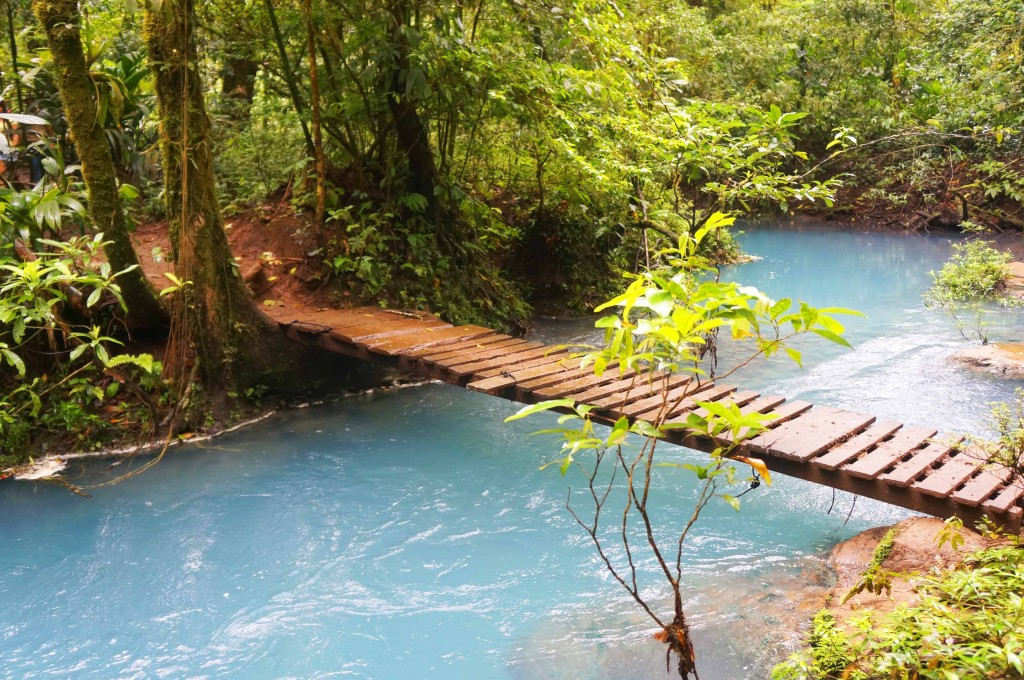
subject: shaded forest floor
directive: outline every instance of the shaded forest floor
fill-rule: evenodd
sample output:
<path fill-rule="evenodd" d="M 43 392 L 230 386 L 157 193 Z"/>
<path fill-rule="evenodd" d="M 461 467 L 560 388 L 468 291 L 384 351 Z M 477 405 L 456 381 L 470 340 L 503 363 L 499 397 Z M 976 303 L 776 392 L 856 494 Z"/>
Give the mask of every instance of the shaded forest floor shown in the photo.
<path fill-rule="evenodd" d="M 892 231 L 962 231 L 961 224 L 966 221 L 987 229 L 990 233 L 1019 235 L 1024 228 L 1024 206 L 1007 198 L 993 199 L 980 195 L 976 188 L 967 189 L 972 183 L 972 177 L 963 174 L 948 178 L 932 178 L 931 182 L 923 185 L 897 182 L 886 191 L 873 184 L 851 185 L 839 190 L 835 207 L 818 209 L 804 205 L 807 214 L 844 226 Z"/>

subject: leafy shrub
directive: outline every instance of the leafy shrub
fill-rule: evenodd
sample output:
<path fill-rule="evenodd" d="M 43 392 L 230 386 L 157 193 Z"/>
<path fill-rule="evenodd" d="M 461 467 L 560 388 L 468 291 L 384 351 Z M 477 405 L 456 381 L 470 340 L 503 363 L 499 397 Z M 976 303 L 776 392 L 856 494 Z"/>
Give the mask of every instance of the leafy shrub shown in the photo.
<path fill-rule="evenodd" d="M 114 319 L 103 319 L 105 308 L 122 303 L 116 279 L 121 272 L 113 272 L 108 263 L 95 261 L 103 243 L 101 234 L 93 238 L 76 238 L 66 242 L 41 241 L 49 250 L 37 252 L 34 259 L 26 261 L 0 256 L 0 455 L 8 462 L 28 457 L 34 436 L 41 434 L 62 438 L 72 435 L 79 446 L 94 447 L 102 430 L 108 429 L 107 418 L 138 420 L 154 415 L 148 394 L 162 390 L 162 384 L 152 376 L 159 376 L 161 368 L 151 355 L 119 353 L 120 341 L 101 330 L 100 323 L 106 324 Z M 136 386 L 119 395 L 123 384 Z M 141 412 L 134 405 L 143 401 Z"/>
<path fill-rule="evenodd" d="M 954 254 L 939 272 L 931 272 L 933 286 L 925 295 L 925 305 L 943 310 L 953 318 L 960 333 L 967 339 L 974 339 L 986 345 L 989 341 L 987 331 L 989 324 L 986 319 L 993 304 L 1005 307 L 1020 305 L 1020 301 L 1004 294 L 1006 280 L 1010 273 L 1008 265 L 1011 256 L 1007 253 L 997 250 L 982 240 L 974 240 L 954 245 Z"/>
<path fill-rule="evenodd" d="M 1005 537 L 1010 544 L 975 552 L 957 568 L 922 578 L 916 587 L 918 602 L 911 606 L 901 606 L 885 617 L 867 614 L 851 620 L 849 630 L 839 630 L 830 614 L 824 612 L 816 616 L 810 650 L 796 655 L 775 668 L 772 680 L 948 680 L 963 678 L 1010 680 L 1024 678 L 1024 626 L 1024 550 L 1018 537 Z"/>
<path fill-rule="evenodd" d="M 431 224 L 416 210 L 423 205 L 412 195 L 406 194 L 393 205 L 379 205 L 363 194 L 361 203 L 329 211 L 328 224 L 329 239 L 324 259 L 331 273 L 345 289 L 356 297 L 377 299 L 380 304 L 416 308 L 429 307 L 451 322 L 494 324 L 512 328 L 524 326 L 530 313 L 523 292 L 502 268 L 502 254 L 517 237 L 517 231 L 504 225 L 486 205 L 467 197 L 462 201 L 460 215 L 442 226 Z"/>
<path fill-rule="evenodd" d="M 938 301 L 948 301 L 954 303 L 967 303 L 981 301 L 998 300 L 1005 287 L 1005 281 L 1009 274 L 1008 264 L 1011 258 L 1007 252 L 997 250 L 981 239 L 953 245 L 954 254 L 939 272 L 931 272 L 934 284 L 928 296 Z"/>
<path fill-rule="evenodd" d="M 305 189 L 301 178 L 309 174 L 298 116 L 287 106 L 277 99 L 258 93 L 248 116 L 239 121 L 226 116 L 218 119 L 215 160 L 219 194 L 229 209 L 241 208 L 268 197 L 295 180 L 294 189 L 300 193 Z"/>

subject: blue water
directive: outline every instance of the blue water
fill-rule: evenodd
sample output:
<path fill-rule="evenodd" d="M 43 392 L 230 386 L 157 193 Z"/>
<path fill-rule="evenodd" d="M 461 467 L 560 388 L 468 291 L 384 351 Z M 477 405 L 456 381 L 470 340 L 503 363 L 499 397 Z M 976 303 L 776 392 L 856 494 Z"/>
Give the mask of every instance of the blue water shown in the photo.
<path fill-rule="evenodd" d="M 665 676 L 663 646 L 649 638 L 653 629 L 605 570 L 565 508 L 568 479 L 537 468 L 551 458 L 550 442 L 525 436 L 548 420 L 502 424 L 515 405 L 444 385 L 434 384 L 367 396 L 284 415 L 202 447 L 177 450 L 150 472 L 82 499 L 56 488 L 6 483 L 0 489 L 0 678 L 67 677 L 124 678 L 648 678 Z M 814 303 L 856 307 L 870 316 L 849 324 L 855 352 L 807 346 L 805 369 L 759 368 L 736 380 L 751 386 L 947 429 L 977 431 L 988 401 L 1008 397 L 1015 385 L 951 368 L 944 357 L 962 344 L 950 322 L 921 308 L 919 296 L 950 250 L 944 238 L 811 231 L 753 231 L 744 238 L 747 251 L 764 258 L 729 272 L 778 296 L 799 293 Z M 789 628 L 810 615 L 814 595 L 828 582 L 818 559 L 833 544 L 871 526 L 898 521 L 905 511 L 843 494 L 777 475 L 774 485 L 749 494 L 739 515 L 722 504 L 712 505 L 686 550 L 687 591 L 703 679 L 762 678 L 770 662 L 794 642 Z M 661 475 L 655 501 L 670 514 L 688 512 L 695 492 L 689 477 L 669 471 Z M 544 322 L 537 336 L 562 340 L 593 337 L 582 322 Z M 73 474 L 81 485 L 122 474 L 127 464 L 94 463 Z M 647 595 L 663 605 L 656 580 L 648 580 Z M 682 460 L 697 455 L 677 449 L 670 454 Z"/>

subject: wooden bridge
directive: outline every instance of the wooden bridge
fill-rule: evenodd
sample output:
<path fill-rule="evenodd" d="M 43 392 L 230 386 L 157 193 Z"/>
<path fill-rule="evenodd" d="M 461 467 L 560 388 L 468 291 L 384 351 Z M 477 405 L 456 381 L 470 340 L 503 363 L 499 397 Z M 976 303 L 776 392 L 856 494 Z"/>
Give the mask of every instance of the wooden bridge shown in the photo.
<path fill-rule="evenodd" d="M 271 308 L 267 311 L 291 339 L 340 354 L 384 364 L 412 374 L 525 403 L 565 397 L 596 406 L 595 413 L 612 421 L 622 416 L 651 420 L 666 404 L 672 407 L 666 421 L 684 421 L 699 401 L 737 404 L 745 412 L 770 413 L 769 429 L 746 444 L 771 470 L 940 517 L 956 515 L 970 523 L 986 515 L 1008 528 L 1020 530 L 1024 513 L 1024 480 L 984 463 L 982 454 L 971 446 L 957 447 L 964 436 L 939 436 L 935 428 L 908 426 L 867 415 L 756 392 L 709 381 L 696 385 L 685 376 L 655 376 L 631 371 L 624 375 L 612 369 L 597 377 L 566 349 L 523 340 L 478 326 L 452 326 L 428 314 L 401 312 L 371 307 L 306 313 L 298 320 L 286 308 Z M 708 452 L 720 443 L 672 429 L 666 440 Z"/>

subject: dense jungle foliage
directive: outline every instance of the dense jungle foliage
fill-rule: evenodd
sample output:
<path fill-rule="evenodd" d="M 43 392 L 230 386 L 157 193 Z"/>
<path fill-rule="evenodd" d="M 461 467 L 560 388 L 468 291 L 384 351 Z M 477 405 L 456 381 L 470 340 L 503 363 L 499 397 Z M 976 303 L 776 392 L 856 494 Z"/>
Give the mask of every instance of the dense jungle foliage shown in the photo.
<path fill-rule="evenodd" d="M 670 0 L 666 2 L 353 0 L 5 0 L 0 67 L 0 471 L 48 448 L 99 448 L 122 438 L 187 436 L 218 419 L 234 418 L 265 393 L 294 395 L 345 373 L 290 341 L 257 308 L 229 245 L 227 215 L 264 223 L 269 234 L 282 214 L 296 226 L 286 237 L 310 246 L 290 271 L 311 294 L 333 293 L 336 302 L 430 309 L 448 320 L 524 329 L 533 309 L 588 310 L 618 291 L 623 273 L 640 272 L 605 325 L 619 339 L 602 361 L 697 364 L 696 352 L 721 325 L 755 339 L 755 356 L 778 352 L 780 325 L 845 344 L 834 310 L 777 302 L 716 279 L 715 265 L 740 257 L 730 228 L 736 215 L 782 217 L 805 211 L 910 227 L 1013 228 L 1024 225 L 1022 152 L 1024 11 L 1010 0 Z M 693 468 L 706 490 L 677 544 L 674 570 L 655 540 L 648 540 L 676 594 L 674 618 L 657 621 L 678 655 L 680 677 L 696 674 L 679 585 L 682 542 L 718 483 L 736 482 L 732 458 L 719 450 L 709 467 Z M 996 276 L 1006 269 L 1001 257 L 966 248 L 936 279 L 935 305 L 951 308 L 1000 284 L 980 277 L 967 293 L 955 268 L 987 262 Z M 685 423 L 711 435 L 753 433 L 758 425 L 734 409 Z M 594 450 L 615 452 L 625 471 L 652 467 L 657 428 L 640 431 L 651 443 L 631 464 L 620 454 L 625 419 Z M 167 247 L 137 253 L 130 236 L 141 223 L 167 235 Z M 160 291 L 139 265 L 158 259 L 174 263 Z M 616 577 L 641 605 L 631 554 Z M 669 248 L 681 263 L 671 278 L 657 272 L 657 253 Z M 871 637 L 868 657 L 889 663 L 890 637 Z M 654 350 L 632 357 L 633 338 L 644 323 Z M 934 582 L 935 607 L 944 606 L 952 590 Z M 740 459 L 757 473 L 743 484 L 761 484 L 761 461 Z M 646 505 L 631 485 L 629 499 L 647 523 Z M 588 407 L 576 408 L 588 434 Z M 1020 673 L 1020 659 L 1006 656 L 1008 667 Z"/>
<path fill-rule="evenodd" d="M 200 394 L 186 383 L 238 395 L 290 389 L 277 366 L 288 349 L 253 350 L 267 335 L 230 262 L 222 216 L 239 213 L 267 219 L 267 205 L 298 217 L 311 244 L 304 264 L 308 287 L 337 291 L 339 299 L 431 309 L 452 321 L 523 327 L 533 307 L 586 310 L 619 288 L 619 272 L 636 270 L 716 212 L 781 216 L 801 211 L 878 216 L 916 228 L 942 223 L 1003 228 L 1019 224 L 1024 177 L 1021 167 L 1021 9 L 1010 1 L 732 0 L 618 3 L 376 1 L 164 0 L 7 0 L 0 70 L 5 105 L 0 200 L 3 288 L 4 403 L 0 455 L 10 461 L 72 432 L 78 446 L 98 446 L 125 411 L 164 423 L 163 405 Z M 175 259 L 176 271 L 160 298 L 141 274 L 128 237 L 136 222 L 168 221 L 171 251 L 138 254 Z M 132 376 L 105 363 L 125 341 L 137 358 L 155 350 L 131 344 L 146 337 L 160 347 L 170 327 L 172 354 L 122 360 Z M 739 255 L 727 230 L 701 245 L 720 262 Z M 93 251 L 121 275 L 98 282 Z"/>

